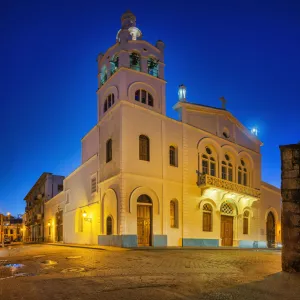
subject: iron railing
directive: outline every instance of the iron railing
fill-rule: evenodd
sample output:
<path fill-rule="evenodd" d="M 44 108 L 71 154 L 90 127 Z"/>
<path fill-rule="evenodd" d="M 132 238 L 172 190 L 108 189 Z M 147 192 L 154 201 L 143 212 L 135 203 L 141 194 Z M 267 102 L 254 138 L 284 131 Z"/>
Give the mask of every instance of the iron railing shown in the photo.
<path fill-rule="evenodd" d="M 219 188 L 225 190 L 226 190 L 240 194 L 244 194 L 252 197 L 259 198 L 261 194 L 260 190 L 239 184 L 226 180 L 213 176 L 206 174 L 198 174 L 198 180 L 197 185 L 200 187 L 212 187 Z"/>

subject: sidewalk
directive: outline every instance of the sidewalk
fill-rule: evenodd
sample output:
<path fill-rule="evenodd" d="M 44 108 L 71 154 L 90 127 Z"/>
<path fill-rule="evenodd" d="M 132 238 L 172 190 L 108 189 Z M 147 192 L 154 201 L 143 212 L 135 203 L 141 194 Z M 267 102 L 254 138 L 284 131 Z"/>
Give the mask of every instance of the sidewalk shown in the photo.
<path fill-rule="evenodd" d="M 281 248 L 250 248 L 228 247 L 183 247 L 179 246 L 157 247 L 140 247 L 126 248 L 111 246 L 88 245 L 80 244 L 74 244 L 54 243 L 45 243 L 48 245 L 60 246 L 69 247 L 82 248 L 99 250 L 112 251 L 128 251 L 130 250 L 149 251 L 174 250 L 218 250 L 222 251 L 231 250 L 237 250 L 244 251 L 242 250 L 251 251 L 263 251 L 261 250 L 270 251 L 281 251 Z"/>
<path fill-rule="evenodd" d="M 93 245 L 77 244 L 57 243 L 44 243 L 47 245 L 59 246 L 66 247 L 82 248 L 98 250 L 115 251 L 127 251 L 131 249 L 118 247 L 106 246 Z"/>

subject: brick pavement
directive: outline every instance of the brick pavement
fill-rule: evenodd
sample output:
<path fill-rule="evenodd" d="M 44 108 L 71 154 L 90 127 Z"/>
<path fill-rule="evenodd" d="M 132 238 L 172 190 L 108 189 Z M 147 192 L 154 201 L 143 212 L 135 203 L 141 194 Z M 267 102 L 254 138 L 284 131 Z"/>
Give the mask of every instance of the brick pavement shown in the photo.
<path fill-rule="evenodd" d="M 252 299 L 299 299 L 300 287 L 300 277 L 296 275 L 288 275 L 280 272 L 281 252 L 264 250 L 251 251 L 229 250 L 225 251 L 203 250 L 142 250 L 116 251 L 45 245 L 27 245 L 4 250 L 0 250 L 0 260 L 6 260 L 11 263 L 21 263 L 26 266 L 17 271 L 28 274 L 33 276 L 8 278 L 7 273 L 2 265 L 0 269 L 0 293 L 6 299 L 100 299 Z M 42 263 L 46 260 L 52 260 L 58 263 L 54 265 L 46 265 Z M 79 258 L 66 258 L 71 256 L 79 256 Z"/>

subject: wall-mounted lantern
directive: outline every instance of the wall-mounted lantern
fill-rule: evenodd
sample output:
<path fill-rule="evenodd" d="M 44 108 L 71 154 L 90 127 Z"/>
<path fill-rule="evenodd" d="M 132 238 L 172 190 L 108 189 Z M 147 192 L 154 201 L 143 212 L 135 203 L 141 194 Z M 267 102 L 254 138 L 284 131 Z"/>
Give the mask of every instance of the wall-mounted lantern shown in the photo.
<path fill-rule="evenodd" d="M 86 211 L 84 211 L 82 215 L 85 221 L 92 222 L 92 218 L 88 218 L 87 215 Z"/>

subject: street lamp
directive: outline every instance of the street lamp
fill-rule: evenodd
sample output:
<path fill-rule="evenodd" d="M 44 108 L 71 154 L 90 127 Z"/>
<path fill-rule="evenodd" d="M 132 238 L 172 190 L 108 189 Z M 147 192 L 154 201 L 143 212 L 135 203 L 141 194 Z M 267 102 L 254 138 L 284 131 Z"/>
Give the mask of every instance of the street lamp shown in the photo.
<path fill-rule="evenodd" d="M 178 92 L 179 101 L 186 101 L 186 88 L 182 83 L 179 87 Z"/>

